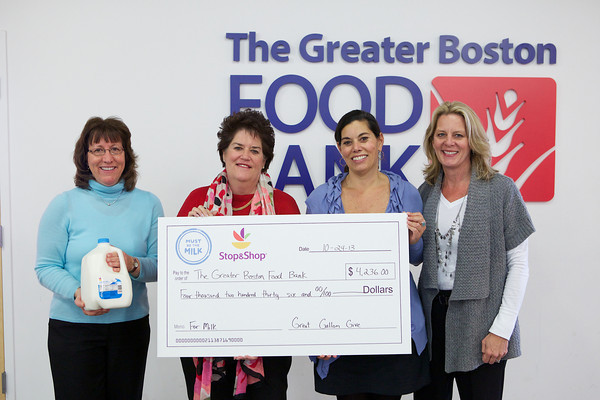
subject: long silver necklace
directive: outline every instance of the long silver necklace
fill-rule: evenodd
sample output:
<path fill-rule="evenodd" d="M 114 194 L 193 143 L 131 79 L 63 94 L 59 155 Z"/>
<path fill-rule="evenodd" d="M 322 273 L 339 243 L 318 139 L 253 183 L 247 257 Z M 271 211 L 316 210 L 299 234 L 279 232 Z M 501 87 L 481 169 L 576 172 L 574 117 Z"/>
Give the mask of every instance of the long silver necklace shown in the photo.
<path fill-rule="evenodd" d="M 435 232 L 436 246 L 438 258 L 438 268 L 440 268 L 444 274 L 452 279 L 454 278 L 453 273 L 449 271 L 448 264 L 449 259 L 452 253 L 452 244 L 453 238 L 456 232 L 460 233 L 461 223 L 460 215 L 464 205 L 467 195 L 464 195 L 460 208 L 449 229 L 445 234 L 441 234 L 438 224 L 439 216 L 439 209 L 442 204 L 438 205 L 436 216 L 436 227 Z M 440 241 L 442 240 L 447 241 L 447 248 L 443 251 L 441 250 Z"/>
<path fill-rule="evenodd" d="M 107 202 L 101 197 L 99 193 L 98 193 L 92 188 L 91 187 L 92 192 L 106 205 L 110 207 L 111 206 L 115 204 L 120 198 L 124 190 L 123 188 L 119 193 L 119 194 L 115 200 L 111 202 Z"/>

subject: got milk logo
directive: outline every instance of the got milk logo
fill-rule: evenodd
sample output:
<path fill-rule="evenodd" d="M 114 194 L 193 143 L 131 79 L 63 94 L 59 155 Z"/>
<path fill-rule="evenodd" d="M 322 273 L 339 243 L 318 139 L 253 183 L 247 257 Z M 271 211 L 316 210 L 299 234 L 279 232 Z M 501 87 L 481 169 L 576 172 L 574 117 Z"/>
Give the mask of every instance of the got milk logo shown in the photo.
<path fill-rule="evenodd" d="M 436 77 L 432 83 L 433 87 L 431 95 L 431 112 L 444 101 L 461 101 L 469 105 L 478 115 L 488 136 L 492 153 L 492 166 L 515 181 L 525 201 L 550 201 L 554 195 L 555 157 L 556 85 L 553 79 L 547 78 L 458 77 Z"/>
<path fill-rule="evenodd" d="M 180 234 L 176 242 L 176 252 L 178 257 L 187 264 L 192 265 L 196 265 L 205 261 L 210 255 L 212 248 L 212 243 L 209 236 L 203 231 L 199 229 L 193 228 L 187 230 Z"/>
<path fill-rule="evenodd" d="M 251 242 L 244 241 L 249 237 L 250 233 L 245 234 L 244 232 L 244 228 L 242 228 L 239 233 L 239 235 L 234 229 L 233 234 L 233 235 L 236 240 L 236 242 L 232 242 L 233 246 L 239 249 L 243 249 L 247 248 L 250 244 Z"/>

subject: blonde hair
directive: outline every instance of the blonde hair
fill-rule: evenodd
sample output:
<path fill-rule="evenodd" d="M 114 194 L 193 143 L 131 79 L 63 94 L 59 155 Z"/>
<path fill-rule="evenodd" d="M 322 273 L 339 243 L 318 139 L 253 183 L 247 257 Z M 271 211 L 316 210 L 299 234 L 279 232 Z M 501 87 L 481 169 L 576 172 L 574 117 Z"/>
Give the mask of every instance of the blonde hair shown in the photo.
<path fill-rule="evenodd" d="M 434 110 L 431 121 L 428 127 L 424 138 L 423 147 L 430 164 L 423 169 L 425 181 L 432 185 L 434 185 L 442 167 L 435 153 L 433 146 L 433 141 L 439 117 L 443 115 L 456 114 L 462 117 L 465 122 L 467 139 L 471 152 L 470 159 L 472 167 L 475 171 L 477 178 L 484 180 L 490 180 L 497 171 L 491 167 L 491 152 L 489 142 L 486 133 L 480 120 L 474 111 L 467 105 L 458 101 L 452 102 L 444 102 Z"/>

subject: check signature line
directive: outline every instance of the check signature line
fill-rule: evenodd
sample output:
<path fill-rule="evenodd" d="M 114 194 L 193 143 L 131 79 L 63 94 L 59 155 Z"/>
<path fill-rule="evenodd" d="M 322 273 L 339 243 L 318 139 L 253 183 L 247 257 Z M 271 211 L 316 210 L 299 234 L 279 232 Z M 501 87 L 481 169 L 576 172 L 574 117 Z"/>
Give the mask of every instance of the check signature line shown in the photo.
<path fill-rule="evenodd" d="M 285 330 L 290 331 L 315 331 L 336 330 L 391 330 L 396 330 L 399 328 L 397 327 L 364 327 L 360 326 L 362 327 L 356 327 L 322 328 L 288 328 Z"/>

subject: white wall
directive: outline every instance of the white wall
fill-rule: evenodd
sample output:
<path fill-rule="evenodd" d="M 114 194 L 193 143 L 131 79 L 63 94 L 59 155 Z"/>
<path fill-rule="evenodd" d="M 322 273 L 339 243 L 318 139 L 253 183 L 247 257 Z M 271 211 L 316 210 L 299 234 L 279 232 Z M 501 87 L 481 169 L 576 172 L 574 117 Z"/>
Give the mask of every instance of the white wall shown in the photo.
<path fill-rule="evenodd" d="M 304 0 L 298 4 L 264 0 L 250 2 L 150 1 L 0 0 L 0 30 L 6 31 L 6 52 L 0 55 L 0 195 L 4 240 L 3 259 L 6 363 L 9 399 L 49 398 L 52 388 L 46 348 L 47 316 L 51 293 L 39 285 L 33 271 L 37 228 L 41 214 L 54 195 L 73 187 L 72 150 L 87 117 L 119 115 L 133 131 L 133 147 L 139 155 L 140 175 L 138 186 L 159 195 L 167 215 L 174 216 L 189 190 L 209 183 L 219 170 L 215 133 L 222 118 L 229 113 L 229 76 L 233 74 L 261 74 L 264 84 L 247 88 L 246 97 L 264 96 L 271 81 L 290 72 L 307 77 L 319 90 L 333 76 L 348 74 L 363 78 L 371 90 L 376 75 L 397 75 L 410 78 L 421 88 L 424 98 L 423 114 L 415 128 L 398 135 L 386 135 L 394 160 L 408 144 L 420 144 L 428 120 L 430 81 L 437 76 L 499 76 L 552 77 L 557 83 L 556 154 L 556 189 L 553 201 L 527 204 L 537 229 L 530 242 L 531 277 L 521 315 L 524 356 L 508 363 L 505 391 L 507 399 L 543 398 L 547 399 L 592 398 L 597 390 L 600 325 L 591 301 L 600 277 L 596 255 L 599 214 L 597 203 L 599 174 L 595 157 L 600 147 L 595 96 L 600 90 L 597 74 L 600 5 L 592 0 L 561 1 L 506 1 L 493 4 L 466 0 L 415 4 L 396 1 L 349 2 Z M 323 33 L 328 40 L 380 41 L 390 35 L 395 41 L 436 41 L 440 34 L 452 34 L 466 41 L 485 43 L 509 37 L 516 42 L 554 43 L 559 51 L 556 65 L 438 64 L 433 47 L 424 64 L 310 64 L 296 58 L 288 63 L 232 62 L 232 43 L 224 38 L 226 32 L 251 32 L 270 43 L 281 39 L 295 44 L 308 33 Z M 275 159 L 270 170 L 275 180 L 288 145 L 300 143 L 316 187 L 324 179 L 324 145 L 333 143 L 332 134 L 318 118 L 307 131 L 294 135 L 278 133 Z M 178 360 L 157 358 L 153 340 L 146 375 L 145 399 L 184 398 L 184 387 Z M 306 359 L 295 359 L 290 379 L 290 400 L 319 398 L 312 390 L 312 373 Z M 297 122 L 306 106 L 303 96 L 291 89 L 278 96 L 282 118 Z M 413 184 L 420 185 L 424 156 L 419 150 L 403 170 Z M 337 119 L 349 108 L 360 106 L 349 94 L 336 97 L 332 111 Z M 305 197 L 301 188 L 287 187 L 301 205 Z M 151 301 L 156 301 L 155 285 L 151 284 Z M 398 93 L 400 106 L 407 101 Z"/>

